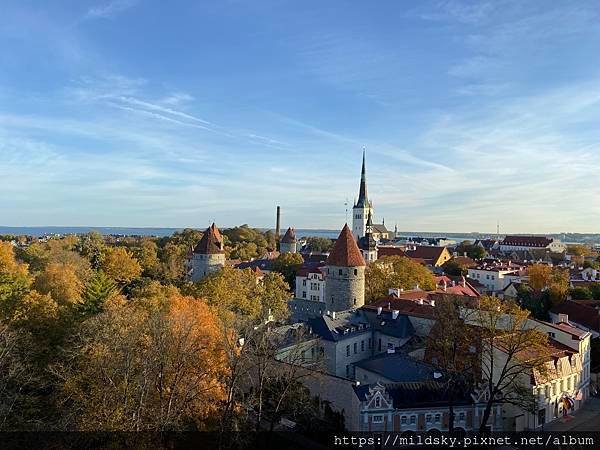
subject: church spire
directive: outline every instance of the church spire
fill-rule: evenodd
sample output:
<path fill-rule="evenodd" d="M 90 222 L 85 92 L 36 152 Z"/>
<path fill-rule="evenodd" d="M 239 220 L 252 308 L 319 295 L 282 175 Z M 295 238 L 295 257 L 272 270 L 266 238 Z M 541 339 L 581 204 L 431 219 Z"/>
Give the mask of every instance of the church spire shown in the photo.
<path fill-rule="evenodd" d="M 357 201 L 356 206 L 369 206 L 367 191 L 366 172 L 366 151 L 363 147 L 363 155 L 360 186 L 359 192 L 359 196 Z"/>

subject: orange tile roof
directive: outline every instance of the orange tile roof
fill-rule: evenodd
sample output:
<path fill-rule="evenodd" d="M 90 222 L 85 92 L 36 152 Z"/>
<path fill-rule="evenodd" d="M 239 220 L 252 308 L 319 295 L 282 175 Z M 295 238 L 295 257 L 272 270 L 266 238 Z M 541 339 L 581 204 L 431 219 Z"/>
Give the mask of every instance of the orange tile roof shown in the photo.
<path fill-rule="evenodd" d="M 325 265 L 345 267 L 352 267 L 365 266 L 366 264 L 355 240 L 347 224 L 345 224 L 328 257 Z"/>

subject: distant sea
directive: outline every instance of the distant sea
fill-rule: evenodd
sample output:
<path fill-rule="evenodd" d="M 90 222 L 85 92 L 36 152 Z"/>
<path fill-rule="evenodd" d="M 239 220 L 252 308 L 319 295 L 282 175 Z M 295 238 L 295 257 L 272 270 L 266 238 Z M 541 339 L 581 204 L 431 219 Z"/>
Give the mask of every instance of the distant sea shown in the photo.
<path fill-rule="evenodd" d="M 0 226 L 0 235 L 26 235 L 38 237 L 48 235 L 82 234 L 92 231 L 96 231 L 104 235 L 137 236 L 150 236 L 163 237 L 172 235 L 175 231 L 180 231 L 184 228 L 161 228 L 139 227 L 83 227 L 75 226 L 71 227 L 57 226 L 25 227 L 14 227 Z M 445 238 L 457 241 L 492 238 L 496 235 L 476 232 L 466 233 L 423 232 L 415 231 L 399 231 L 399 235 L 403 237 L 414 237 Z M 600 234 L 561 233 L 547 235 L 568 243 L 600 244 Z M 307 237 L 311 236 L 336 239 L 339 234 L 339 230 L 317 229 L 296 229 L 297 237 Z M 259 228 L 264 231 L 268 229 Z"/>
<path fill-rule="evenodd" d="M 162 228 L 130 227 L 81 227 L 75 226 L 71 227 L 59 226 L 23 227 L 14 227 L 0 226 L 0 235 L 26 235 L 38 237 L 48 235 L 84 234 L 92 231 L 96 231 L 104 235 L 139 236 L 154 236 L 159 237 L 170 236 L 176 231 L 180 231 L 184 228 Z M 469 239 L 482 238 L 488 236 L 476 233 L 467 234 L 465 233 L 442 233 L 420 232 L 398 232 L 402 236 L 439 237 L 445 237 L 459 241 Z M 339 234 L 339 230 L 317 229 L 297 229 L 295 234 L 299 237 L 319 237 L 336 239 Z M 259 228 L 265 232 L 265 228 Z"/>

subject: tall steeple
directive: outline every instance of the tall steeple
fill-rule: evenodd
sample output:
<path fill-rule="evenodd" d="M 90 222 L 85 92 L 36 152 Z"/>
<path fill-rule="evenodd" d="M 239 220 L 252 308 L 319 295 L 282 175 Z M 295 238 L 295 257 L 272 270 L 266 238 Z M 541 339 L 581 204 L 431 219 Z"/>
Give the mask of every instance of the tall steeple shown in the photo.
<path fill-rule="evenodd" d="M 363 147 L 363 154 L 361 176 L 359 192 L 359 196 L 356 205 L 362 207 L 369 206 L 368 195 L 367 191 L 366 170 L 366 151 Z"/>
<path fill-rule="evenodd" d="M 366 224 L 369 214 L 372 214 L 372 204 L 368 198 L 366 175 L 366 151 L 363 147 L 363 153 L 359 196 L 353 208 L 353 223 L 352 232 L 356 240 L 362 238 L 365 234 L 366 228 Z"/>

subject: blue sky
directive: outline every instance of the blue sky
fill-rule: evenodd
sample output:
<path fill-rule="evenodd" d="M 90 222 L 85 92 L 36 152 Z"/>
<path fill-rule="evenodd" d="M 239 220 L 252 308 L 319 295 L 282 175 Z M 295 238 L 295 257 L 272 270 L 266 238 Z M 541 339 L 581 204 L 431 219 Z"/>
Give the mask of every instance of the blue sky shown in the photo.
<path fill-rule="evenodd" d="M 362 146 L 366 146 L 369 188 L 377 220 L 406 231 L 494 231 L 498 219 L 504 232 L 600 232 L 600 5 L 595 1 L 354 1 L 184 1 L 132 0 L 48 1 L 0 0 L 0 226 L 59 225 L 203 227 L 213 220 L 223 227 L 244 223 L 256 226 L 273 226 L 275 206 L 281 204 L 284 224 L 304 228 L 340 228 L 345 220 L 345 202 L 357 196 Z"/>

